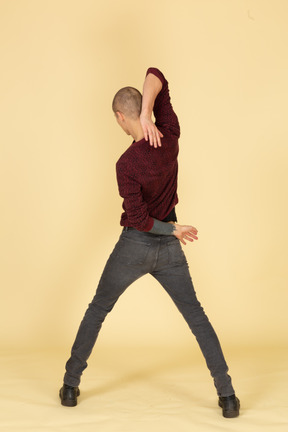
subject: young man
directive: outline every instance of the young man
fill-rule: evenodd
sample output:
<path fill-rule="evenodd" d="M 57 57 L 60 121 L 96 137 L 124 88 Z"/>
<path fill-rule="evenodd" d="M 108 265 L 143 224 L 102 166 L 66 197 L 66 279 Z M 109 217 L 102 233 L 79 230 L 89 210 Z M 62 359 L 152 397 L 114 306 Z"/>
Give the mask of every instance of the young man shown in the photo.
<path fill-rule="evenodd" d="M 119 297 L 134 281 L 148 273 L 157 279 L 170 296 L 186 321 L 197 340 L 213 379 L 219 398 L 219 404 L 225 417 L 235 417 L 239 415 L 239 401 L 234 392 L 226 363 L 217 337 L 203 309 L 197 299 L 189 272 L 188 265 L 180 244 L 189 241 L 197 240 L 197 230 L 191 226 L 184 226 L 177 224 L 175 208 L 177 203 L 178 141 L 180 134 L 178 119 L 171 105 L 167 79 L 158 69 L 150 68 L 147 72 L 143 89 L 143 98 L 139 91 L 131 87 L 126 87 L 118 91 L 114 98 L 112 106 L 117 122 L 125 132 L 133 137 L 134 141 L 117 162 L 116 169 L 119 192 L 123 200 L 123 211 L 120 223 L 124 228 L 116 245 L 106 264 L 95 295 L 86 312 L 79 329 L 66 368 L 63 386 L 60 390 L 61 403 L 65 406 L 76 406 L 79 393 L 80 378 L 87 365 L 87 360 L 91 353 L 105 317 L 112 309 Z M 155 124 L 151 121 L 152 111 L 156 120 Z"/>

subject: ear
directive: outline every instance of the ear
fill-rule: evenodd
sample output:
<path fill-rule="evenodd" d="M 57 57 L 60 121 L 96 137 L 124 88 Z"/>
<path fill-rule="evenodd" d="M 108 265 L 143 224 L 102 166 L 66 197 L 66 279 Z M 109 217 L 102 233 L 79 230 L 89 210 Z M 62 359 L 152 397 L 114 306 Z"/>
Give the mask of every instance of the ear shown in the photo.
<path fill-rule="evenodd" d="M 117 112 L 115 114 L 118 121 L 123 122 L 125 119 L 125 117 L 123 113 L 119 111 L 115 111 Z"/>

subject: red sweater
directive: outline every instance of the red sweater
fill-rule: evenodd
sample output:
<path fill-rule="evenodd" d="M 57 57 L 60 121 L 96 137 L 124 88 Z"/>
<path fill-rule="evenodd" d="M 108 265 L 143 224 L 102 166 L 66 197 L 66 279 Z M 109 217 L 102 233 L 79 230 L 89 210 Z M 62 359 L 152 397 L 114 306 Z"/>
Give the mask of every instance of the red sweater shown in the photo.
<path fill-rule="evenodd" d="M 161 140 L 162 146 L 155 149 L 144 138 L 136 143 L 135 140 L 119 159 L 116 165 L 117 180 L 120 196 L 124 198 L 123 205 L 124 212 L 122 214 L 120 224 L 123 226 L 133 227 L 140 231 L 149 231 L 153 226 L 153 218 L 163 220 L 170 212 L 178 202 L 177 189 L 177 181 L 178 167 L 177 158 L 179 149 L 178 144 L 178 139 L 180 135 L 180 128 L 177 116 L 174 112 L 170 100 L 168 83 L 163 74 L 157 68 L 148 68 L 147 75 L 151 73 L 158 77 L 162 83 L 162 88 L 155 101 L 154 108 L 155 124 L 164 136 Z"/>

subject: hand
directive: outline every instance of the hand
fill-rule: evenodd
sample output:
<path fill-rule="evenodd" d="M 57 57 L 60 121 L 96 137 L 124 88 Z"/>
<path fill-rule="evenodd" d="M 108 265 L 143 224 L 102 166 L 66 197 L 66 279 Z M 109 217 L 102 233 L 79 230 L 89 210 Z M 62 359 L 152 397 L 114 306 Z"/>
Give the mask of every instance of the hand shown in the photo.
<path fill-rule="evenodd" d="M 161 147 L 161 138 L 163 138 L 163 134 L 161 133 L 153 122 L 148 116 L 140 115 L 140 120 L 144 135 L 145 140 L 147 141 L 149 140 L 151 146 L 154 146 L 154 148 Z"/>
<path fill-rule="evenodd" d="M 173 236 L 174 234 L 185 246 L 186 244 L 185 240 L 188 241 L 193 242 L 194 240 L 198 240 L 197 234 L 198 232 L 198 230 L 192 226 L 186 226 L 173 223 L 176 228 L 173 232 Z"/>

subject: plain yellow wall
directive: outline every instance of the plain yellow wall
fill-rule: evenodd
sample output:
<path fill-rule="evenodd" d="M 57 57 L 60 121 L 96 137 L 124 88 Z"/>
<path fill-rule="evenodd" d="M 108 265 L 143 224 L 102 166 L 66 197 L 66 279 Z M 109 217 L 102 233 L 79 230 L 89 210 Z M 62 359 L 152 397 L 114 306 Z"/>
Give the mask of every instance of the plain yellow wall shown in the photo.
<path fill-rule="evenodd" d="M 199 229 L 199 241 L 185 248 L 196 290 L 222 341 L 232 344 L 285 344 L 287 337 L 287 236 L 288 84 L 288 4 L 286 0 L 154 0 L 138 1 L 46 0 L 1 0 L 0 5 L 0 38 L 1 244 L 1 347 L 70 346 L 83 314 L 93 295 L 105 263 L 120 233 L 121 200 L 118 196 L 114 164 L 131 141 L 116 124 L 111 109 L 112 96 L 121 86 L 130 85 L 141 88 L 147 67 L 156 66 L 163 70 L 170 84 L 173 104 L 182 125 L 179 184 L 180 202 L 177 209 L 179 221 L 192 224 Z M 105 322 L 99 341 L 106 344 L 136 345 L 193 344 L 190 331 L 172 303 L 159 285 L 147 276 L 129 288 Z"/>

